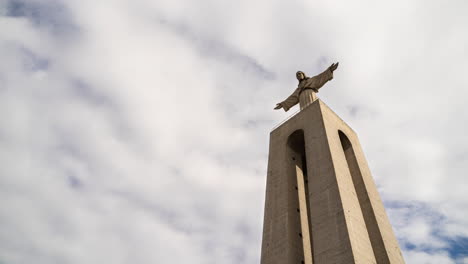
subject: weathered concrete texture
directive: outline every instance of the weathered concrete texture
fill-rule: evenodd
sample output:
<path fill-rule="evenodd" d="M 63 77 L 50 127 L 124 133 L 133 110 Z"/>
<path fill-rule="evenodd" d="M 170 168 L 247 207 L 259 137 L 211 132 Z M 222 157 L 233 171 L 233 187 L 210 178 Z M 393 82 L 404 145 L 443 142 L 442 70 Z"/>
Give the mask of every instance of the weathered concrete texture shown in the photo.
<path fill-rule="evenodd" d="M 316 100 L 286 122 L 271 132 L 267 182 L 261 264 L 307 263 L 322 264 L 334 263 L 339 264 L 360 263 L 364 264 L 379 263 L 404 263 L 398 244 L 372 178 L 356 134 L 329 108 L 321 100 Z M 303 148 L 298 147 L 296 135 L 302 136 Z"/>

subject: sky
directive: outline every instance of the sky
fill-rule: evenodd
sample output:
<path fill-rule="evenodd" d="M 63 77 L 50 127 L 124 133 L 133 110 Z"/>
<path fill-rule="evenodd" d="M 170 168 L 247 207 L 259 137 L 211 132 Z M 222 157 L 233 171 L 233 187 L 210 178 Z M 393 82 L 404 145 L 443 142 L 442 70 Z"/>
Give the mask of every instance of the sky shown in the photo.
<path fill-rule="evenodd" d="M 357 132 L 407 264 L 468 264 L 468 141 L 466 135 L 468 124 L 468 76 L 468 2 L 460 0 L 386 1 L 293 0 L 289 1 L 137 0 L 66 1 L 62 0 L 0 0 L 0 232 L 0 264 L 43 263 L 203 263 L 259 263 L 261 242 L 269 135 L 272 128 L 297 110 L 297 106 L 288 112 L 274 111 L 273 107 L 296 88 L 295 72 L 301 70 L 311 77 L 335 62 L 340 63 L 333 80 L 321 89 L 318 96 Z"/>

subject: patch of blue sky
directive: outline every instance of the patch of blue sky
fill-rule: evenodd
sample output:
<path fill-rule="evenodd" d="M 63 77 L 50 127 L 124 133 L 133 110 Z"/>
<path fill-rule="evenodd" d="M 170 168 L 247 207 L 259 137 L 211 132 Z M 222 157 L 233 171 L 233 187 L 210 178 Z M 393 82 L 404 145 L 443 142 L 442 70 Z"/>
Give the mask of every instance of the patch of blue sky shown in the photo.
<path fill-rule="evenodd" d="M 449 254 L 452 258 L 457 259 L 465 257 L 468 257 L 468 237 L 456 237 L 458 238 L 448 240 L 449 248 L 448 246 L 447 250 Z"/>
<path fill-rule="evenodd" d="M 446 253 L 453 259 L 460 259 L 464 257 L 468 257 L 468 237 L 464 237 L 460 236 L 456 237 L 448 237 L 443 231 L 444 224 L 447 220 L 446 216 L 443 215 L 430 206 L 422 202 L 412 201 L 385 201 L 385 208 L 404 209 L 408 209 L 403 217 L 404 217 L 405 221 L 409 220 L 414 217 L 419 217 L 421 216 L 431 224 L 431 236 L 436 239 L 443 242 L 443 244 L 437 247 L 432 246 L 429 244 L 424 244 L 416 245 L 404 238 L 400 237 L 399 241 L 403 250 L 410 251 L 422 251 L 431 254 L 442 252 Z"/>

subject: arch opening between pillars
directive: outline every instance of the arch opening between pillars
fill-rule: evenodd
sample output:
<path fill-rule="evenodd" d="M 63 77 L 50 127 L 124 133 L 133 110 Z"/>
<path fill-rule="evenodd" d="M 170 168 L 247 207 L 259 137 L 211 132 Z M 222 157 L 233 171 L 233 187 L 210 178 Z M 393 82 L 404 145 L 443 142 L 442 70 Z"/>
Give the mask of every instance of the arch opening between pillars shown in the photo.
<path fill-rule="evenodd" d="M 309 203 L 308 177 L 307 168 L 307 159 L 305 149 L 305 145 L 304 130 L 295 130 L 288 138 L 288 153 L 287 157 L 289 160 L 288 164 L 290 164 L 290 179 L 293 183 L 294 189 L 291 189 L 291 198 L 295 203 L 296 205 L 294 209 L 291 229 L 295 237 L 295 256 L 293 257 L 294 261 L 301 261 L 298 263 L 313 264 L 312 241 L 310 220 Z"/>
<path fill-rule="evenodd" d="M 361 210 L 362 215 L 364 220 L 374 254 L 375 257 L 378 264 L 386 264 L 390 262 L 383 240 L 380 228 L 379 228 L 374 210 L 372 206 L 370 197 L 369 196 L 357 158 L 351 142 L 345 134 L 341 130 L 337 130 L 345 156 L 348 167 Z"/>

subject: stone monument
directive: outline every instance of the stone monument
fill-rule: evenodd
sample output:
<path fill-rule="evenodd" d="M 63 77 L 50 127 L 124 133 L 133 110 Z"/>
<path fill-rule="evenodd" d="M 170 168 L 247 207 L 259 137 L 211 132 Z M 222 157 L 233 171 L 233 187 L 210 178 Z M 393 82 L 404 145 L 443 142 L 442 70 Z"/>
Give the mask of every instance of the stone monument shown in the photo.
<path fill-rule="evenodd" d="M 261 264 L 349 264 L 353 263 L 370 264 L 400 264 L 404 263 L 398 244 L 378 193 L 356 134 L 347 124 L 315 95 L 325 83 L 333 78 L 333 72 L 338 66 L 338 62 L 317 76 L 309 78 L 302 72 L 296 72 L 299 84 L 293 94 L 274 108 L 286 111 L 299 102 L 301 111 L 273 130 L 270 134 L 270 139 L 264 219 L 261 259 Z"/>

